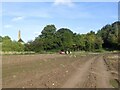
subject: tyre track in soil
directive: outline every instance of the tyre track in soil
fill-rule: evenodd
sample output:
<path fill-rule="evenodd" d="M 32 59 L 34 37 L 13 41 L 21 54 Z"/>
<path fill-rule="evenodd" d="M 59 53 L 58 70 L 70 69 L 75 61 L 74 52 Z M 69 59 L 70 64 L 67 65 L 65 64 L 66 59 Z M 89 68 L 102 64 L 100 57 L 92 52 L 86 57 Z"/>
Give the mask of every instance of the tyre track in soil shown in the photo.
<path fill-rule="evenodd" d="M 111 77 L 112 77 L 110 73 L 107 69 L 107 67 L 104 61 L 102 55 L 101 58 L 100 56 L 98 60 L 97 58 L 97 63 L 96 64 L 97 66 L 95 72 L 96 70 L 96 80 L 97 78 L 96 87 L 99 88 L 103 88 L 101 87 L 106 88 L 113 88 L 111 84 L 110 86 L 110 81 Z"/>
<path fill-rule="evenodd" d="M 111 76 L 110 72 L 108 71 L 102 56 L 99 56 L 91 65 L 91 67 L 89 69 L 89 73 L 87 78 L 89 78 L 84 82 L 83 87 L 84 88 L 112 88 L 112 87 L 109 82 L 110 82 Z"/>
<path fill-rule="evenodd" d="M 67 82 L 66 80 L 66 82 L 63 86 L 62 88 L 112 88 L 112 87 L 109 82 L 111 76 L 109 72 L 108 73 L 107 68 L 103 59 L 102 55 L 98 55 L 100 56 L 97 56 L 91 59 L 87 62 L 80 68 L 79 68 L 75 74 L 74 72 L 74 76 L 73 74 Z"/>
<path fill-rule="evenodd" d="M 89 60 L 84 64 L 80 67 L 78 69 L 70 78 L 66 81 L 62 87 L 63 88 L 75 88 L 78 83 L 80 84 L 78 85 L 82 85 L 84 82 L 84 81 L 86 78 L 88 74 L 90 66 L 91 66 L 91 62 L 92 64 L 96 58 L 97 57 L 94 57 Z M 78 87 L 81 88 L 81 87 L 82 86 Z"/>

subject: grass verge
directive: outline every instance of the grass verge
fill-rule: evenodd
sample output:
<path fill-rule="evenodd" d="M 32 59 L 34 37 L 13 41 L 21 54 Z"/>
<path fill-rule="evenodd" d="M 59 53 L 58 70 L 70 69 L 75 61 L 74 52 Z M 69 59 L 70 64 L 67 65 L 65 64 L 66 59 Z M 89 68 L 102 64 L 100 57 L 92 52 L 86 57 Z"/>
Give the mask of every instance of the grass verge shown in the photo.
<path fill-rule="evenodd" d="M 110 83 L 114 88 L 118 88 L 118 81 L 116 79 L 112 79 L 111 81 L 110 79 Z"/>

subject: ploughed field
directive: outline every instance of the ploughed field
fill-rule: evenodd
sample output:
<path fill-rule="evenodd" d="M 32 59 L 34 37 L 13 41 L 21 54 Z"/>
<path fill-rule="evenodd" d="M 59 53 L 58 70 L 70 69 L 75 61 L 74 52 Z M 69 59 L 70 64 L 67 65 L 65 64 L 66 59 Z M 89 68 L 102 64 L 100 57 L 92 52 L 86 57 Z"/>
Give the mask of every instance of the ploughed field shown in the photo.
<path fill-rule="evenodd" d="M 118 76 L 118 54 L 82 54 L 78 53 L 80 54 L 65 55 L 57 54 L 48 54 L 28 55 L 3 55 L 2 58 L 2 87 L 5 88 L 117 88 L 119 83 Z"/>

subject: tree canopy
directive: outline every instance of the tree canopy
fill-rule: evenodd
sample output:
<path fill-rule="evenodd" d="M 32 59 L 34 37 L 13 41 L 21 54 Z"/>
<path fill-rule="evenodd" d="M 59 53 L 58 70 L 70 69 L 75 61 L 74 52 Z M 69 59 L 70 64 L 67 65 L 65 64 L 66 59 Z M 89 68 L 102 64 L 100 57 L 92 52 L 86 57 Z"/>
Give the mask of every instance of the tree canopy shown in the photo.
<path fill-rule="evenodd" d="M 9 36 L 1 37 L 0 35 L 0 37 L 2 40 L 1 39 L 2 45 L 2 51 L 24 51 L 24 45 L 23 45 L 20 43 L 16 41 L 12 41 L 10 37 Z"/>
<path fill-rule="evenodd" d="M 57 30 L 56 26 L 54 25 L 46 25 L 41 32 L 41 34 L 32 41 L 29 41 L 26 43 L 24 45 L 16 41 L 12 41 L 10 37 L 6 36 L 4 37 L 0 36 L 0 42 L 2 42 L 2 50 L 5 51 L 32 51 L 36 52 L 47 51 L 56 51 L 65 50 L 78 51 L 82 50 L 87 51 L 94 51 L 104 49 L 102 48 L 113 50 L 120 50 L 120 38 L 118 34 L 119 34 L 118 32 L 120 28 L 120 22 L 118 21 L 116 22 L 115 22 L 110 25 L 111 24 L 106 25 L 103 27 L 96 33 L 93 31 L 88 32 L 87 34 L 81 34 L 73 33 L 72 30 L 71 30 L 67 28 L 61 28 Z"/>
<path fill-rule="evenodd" d="M 101 37 L 102 38 L 104 43 L 103 44 L 103 48 L 113 49 L 114 50 L 115 49 L 117 49 L 115 50 L 120 49 L 119 46 L 119 41 L 118 43 L 119 38 L 120 38 L 118 34 L 119 32 L 120 26 L 120 22 L 118 21 L 116 22 L 112 23 L 114 24 L 109 25 L 109 24 L 105 26 L 100 30 L 97 32 L 97 35 Z"/>

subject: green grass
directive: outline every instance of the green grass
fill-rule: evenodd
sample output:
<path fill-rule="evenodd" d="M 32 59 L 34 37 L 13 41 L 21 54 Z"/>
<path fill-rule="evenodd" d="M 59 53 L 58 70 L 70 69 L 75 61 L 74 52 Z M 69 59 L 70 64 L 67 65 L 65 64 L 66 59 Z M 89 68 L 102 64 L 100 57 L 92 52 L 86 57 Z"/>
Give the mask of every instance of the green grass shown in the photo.
<path fill-rule="evenodd" d="M 111 81 L 110 79 L 110 83 L 114 88 L 118 88 L 118 84 L 117 80 L 113 79 Z"/>

